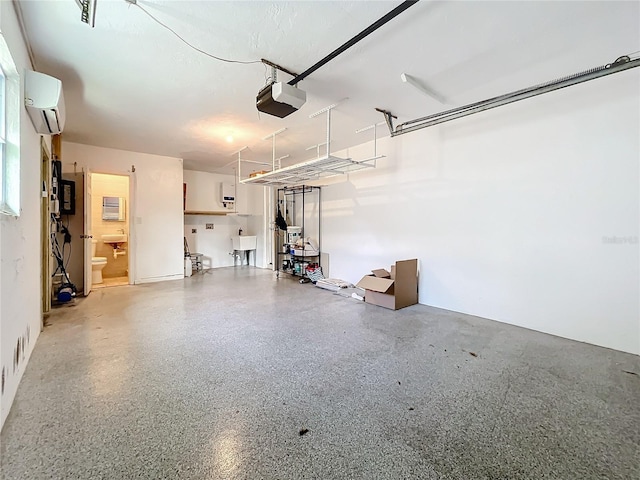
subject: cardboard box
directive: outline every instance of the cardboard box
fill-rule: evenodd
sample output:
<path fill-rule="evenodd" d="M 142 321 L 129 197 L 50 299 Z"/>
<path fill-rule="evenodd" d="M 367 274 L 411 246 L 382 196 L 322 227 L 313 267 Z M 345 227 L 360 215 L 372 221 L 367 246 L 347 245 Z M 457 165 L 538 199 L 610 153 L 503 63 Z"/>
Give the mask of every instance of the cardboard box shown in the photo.
<path fill-rule="evenodd" d="M 394 266 L 391 266 L 391 272 L 384 269 L 373 270 L 371 275 L 364 276 L 356 285 L 365 290 L 365 302 L 376 305 L 395 310 L 416 304 L 418 301 L 418 282 L 417 259 L 397 261 Z"/>

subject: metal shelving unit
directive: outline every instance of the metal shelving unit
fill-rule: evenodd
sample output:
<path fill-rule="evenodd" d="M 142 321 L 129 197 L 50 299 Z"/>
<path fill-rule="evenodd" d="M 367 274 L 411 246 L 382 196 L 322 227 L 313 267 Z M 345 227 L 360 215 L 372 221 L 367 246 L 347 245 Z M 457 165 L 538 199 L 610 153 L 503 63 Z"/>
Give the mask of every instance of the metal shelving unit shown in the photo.
<path fill-rule="evenodd" d="M 292 224 L 287 226 L 301 226 L 300 238 L 305 239 L 310 231 L 317 234 L 318 250 L 310 255 L 306 254 L 306 244 L 300 249 L 295 248 L 296 255 L 291 253 L 291 246 L 287 241 L 287 232 L 278 229 L 275 233 L 276 260 L 276 276 L 279 277 L 281 272 L 300 278 L 300 284 L 309 281 L 306 272 L 306 267 L 312 263 L 320 264 L 321 246 L 321 187 L 317 186 L 301 185 L 290 187 L 286 186 L 277 189 L 277 204 L 281 209 L 284 217 L 289 216 Z M 306 209 L 312 202 L 317 206 L 310 224 Z M 296 253 L 301 250 L 301 254 Z"/>

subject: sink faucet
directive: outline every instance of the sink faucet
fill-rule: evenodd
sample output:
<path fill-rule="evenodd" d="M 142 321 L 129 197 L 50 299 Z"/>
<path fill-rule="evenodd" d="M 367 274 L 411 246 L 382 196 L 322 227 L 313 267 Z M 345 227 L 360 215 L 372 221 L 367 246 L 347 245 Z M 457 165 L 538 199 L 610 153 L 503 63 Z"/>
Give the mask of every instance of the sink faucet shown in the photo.
<path fill-rule="evenodd" d="M 118 229 L 119 232 L 123 234 L 125 233 L 124 228 L 122 228 Z"/>

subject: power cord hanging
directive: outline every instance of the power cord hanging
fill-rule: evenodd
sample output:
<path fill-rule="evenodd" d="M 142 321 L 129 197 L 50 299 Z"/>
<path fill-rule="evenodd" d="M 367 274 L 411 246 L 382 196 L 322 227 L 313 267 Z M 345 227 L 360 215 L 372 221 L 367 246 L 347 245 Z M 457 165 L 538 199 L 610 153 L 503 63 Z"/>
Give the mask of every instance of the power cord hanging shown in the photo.
<path fill-rule="evenodd" d="M 69 302 L 77 293 L 77 287 L 72 283 L 67 271 L 67 267 L 71 257 L 71 235 L 67 227 L 63 224 L 62 220 L 57 218 L 52 213 L 50 229 L 51 252 L 57 263 L 56 268 L 51 276 L 53 279 L 60 271 L 61 280 L 60 284 L 56 292 L 58 301 L 62 303 Z M 57 238 L 58 233 L 62 233 L 64 236 L 62 248 L 61 248 Z M 69 243 L 69 253 L 65 264 L 65 247 Z"/>
<path fill-rule="evenodd" d="M 194 50 L 216 60 L 228 63 L 247 64 L 251 64 L 262 63 L 262 60 L 248 61 L 241 61 L 228 59 L 211 54 L 197 47 L 190 43 L 175 31 L 167 25 L 158 19 L 136 2 L 135 3 L 127 2 L 129 4 L 137 7 L 153 20 L 160 25 L 172 33 L 180 40 L 185 44 Z"/>

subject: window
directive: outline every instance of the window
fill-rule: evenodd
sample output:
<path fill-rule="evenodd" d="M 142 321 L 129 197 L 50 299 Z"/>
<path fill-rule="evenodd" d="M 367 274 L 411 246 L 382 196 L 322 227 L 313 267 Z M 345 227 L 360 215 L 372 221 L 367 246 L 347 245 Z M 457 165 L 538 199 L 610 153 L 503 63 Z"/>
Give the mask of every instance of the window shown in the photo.
<path fill-rule="evenodd" d="M 5 104 L 6 90 L 6 78 L 3 70 L 0 66 L 0 188 L 2 193 L 0 197 L 1 201 L 0 203 L 4 212 L 5 208 L 5 195 L 6 189 L 5 182 L 6 176 L 5 172 L 6 158 L 6 108 Z"/>
<path fill-rule="evenodd" d="M 14 216 L 18 216 L 20 212 L 20 125 L 21 103 L 20 78 L 4 37 L 0 33 L 0 213 Z"/>

